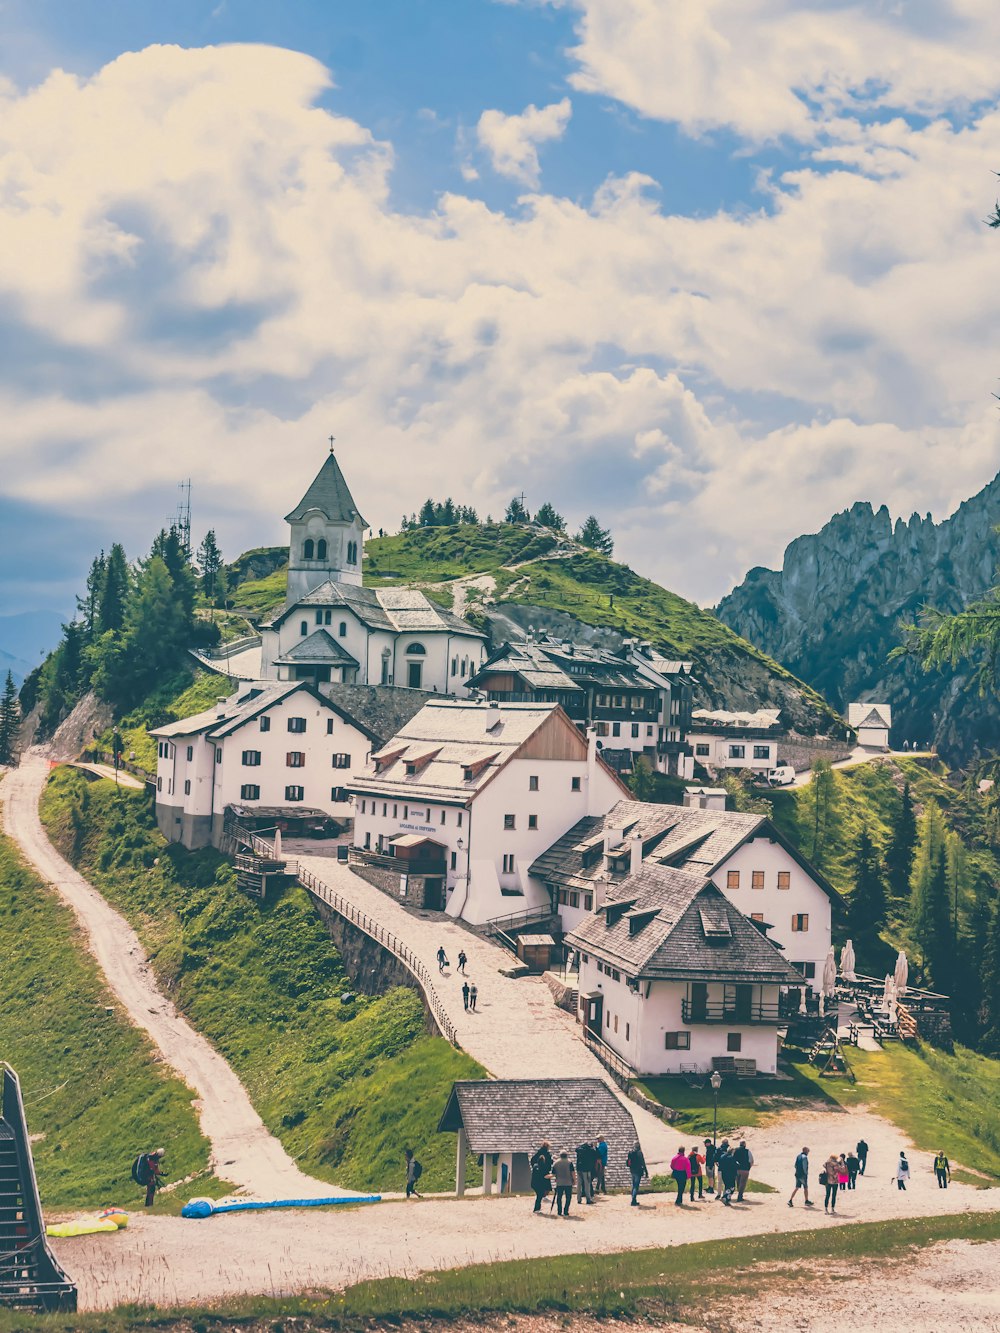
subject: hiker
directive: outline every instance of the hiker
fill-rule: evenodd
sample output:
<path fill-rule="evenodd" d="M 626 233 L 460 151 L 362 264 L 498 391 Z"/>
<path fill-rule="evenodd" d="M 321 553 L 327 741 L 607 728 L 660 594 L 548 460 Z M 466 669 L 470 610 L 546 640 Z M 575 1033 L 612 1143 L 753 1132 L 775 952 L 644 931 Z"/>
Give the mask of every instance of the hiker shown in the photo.
<path fill-rule="evenodd" d="M 553 1164 L 553 1159 L 548 1141 L 544 1141 L 528 1161 L 531 1168 L 531 1187 L 535 1194 L 534 1213 L 540 1213 L 543 1198 L 550 1192 L 551 1188 L 550 1176 Z"/>
<path fill-rule="evenodd" d="M 637 1198 L 642 1179 L 647 1178 L 649 1174 L 640 1145 L 637 1141 L 626 1157 L 626 1166 L 630 1173 L 632 1186 L 631 1206 L 639 1206 Z"/>
<path fill-rule="evenodd" d="M 845 1154 L 841 1153 L 839 1158 L 838 1175 L 838 1185 L 841 1191 L 846 1190 L 849 1180 L 849 1173 Z"/>
<path fill-rule="evenodd" d="M 563 1148 L 553 1166 L 553 1175 L 555 1183 L 555 1198 L 559 1217 L 569 1217 L 575 1175 L 573 1164 L 569 1159 L 567 1151 Z"/>
<path fill-rule="evenodd" d="M 720 1198 L 725 1206 L 730 1207 L 733 1191 L 737 1186 L 738 1172 L 737 1162 L 734 1152 L 726 1141 L 722 1146 L 723 1150 L 717 1160 L 716 1165 L 724 1188 Z"/>
<path fill-rule="evenodd" d="M 468 983 L 466 980 L 461 988 L 462 992 L 464 1009 L 468 1012 L 470 1005 L 470 988 Z"/>
<path fill-rule="evenodd" d="M 464 975 L 467 962 L 467 956 L 464 949 L 459 951 L 457 962 L 458 971 Z"/>
<path fill-rule="evenodd" d="M 867 1142 L 862 1138 L 856 1146 L 856 1151 L 860 1166 L 860 1173 L 863 1177 L 866 1171 L 866 1166 L 869 1149 Z"/>
<path fill-rule="evenodd" d="M 690 1177 L 690 1164 L 684 1147 L 681 1146 L 670 1163 L 671 1170 L 676 1183 L 677 1191 L 675 1202 L 675 1206 L 683 1206 L 685 1193 Z"/>
<path fill-rule="evenodd" d="M 147 1154 L 140 1154 L 133 1165 L 132 1172 L 133 1179 L 139 1184 L 146 1188 L 145 1207 L 153 1206 L 156 1192 L 162 1187 L 163 1169 L 162 1165 L 166 1149 L 158 1148 Z"/>
<path fill-rule="evenodd" d="M 809 1149 L 805 1145 L 795 1160 L 794 1167 L 794 1188 L 788 1202 L 788 1207 L 794 1207 L 794 1199 L 800 1188 L 803 1192 L 805 1206 L 813 1207 L 808 1195 L 808 1159 Z"/>
<path fill-rule="evenodd" d="M 719 1177 L 719 1185 L 716 1191 L 717 1198 L 716 1201 L 722 1201 L 722 1197 L 724 1193 L 724 1185 L 722 1180 L 721 1165 L 722 1158 L 729 1149 L 729 1144 L 727 1139 L 723 1139 L 715 1148 L 715 1169 Z"/>
<path fill-rule="evenodd" d="M 950 1164 L 948 1159 L 942 1150 L 939 1150 L 934 1159 L 933 1165 L 939 1188 L 947 1188 L 950 1177 Z"/>
<path fill-rule="evenodd" d="M 478 989 L 475 983 L 473 982 L 470 987 L 469 1000 L 469 1010 L 474 1013 L 477 1012 Z"/>
<path fill-rule="evenodd" d="M 856 1181 L 859 1169 L 859 1159 L 855 1153 L 848 1153 L 846 1160 L 848 1172 L 848 1179 L 847 1188 L 850 1190 L 856 1190 Z"/>
<path fill-rule="evenodd" d="M 592 1144 L 588 1142 L 582 1142 L 576 1150 L 577 1200 L 579 1204 L 585 1199 L 588 1205 L 593 1204 L 593 1180 L 596 1152 Z"/>
<path fill-rule="evenodd" d="M 819 1182 L 825 1186 L 824 1212 L 836 1213 L 836 1202 L 839 1185 L 839 1171 L 840 1163 L 839 1159 L 835 1154 L 831 1153 L 824 1165 L 823 1171 Z"/>
<path fill-rule="evenodd" d="M 443 946 L 440 946 L 436 956 L 440 974 L 441 972 L 442 974 L 446 966 L 448 966 L 448 962 L 445 950 Z"/>
<path fill-rule="evenodd" d="M 695 1197 L 695 1188 L 697 1183 L 699 1200 L 704 1198 L 702 1166 L 705 1160 L 704 1156 L 698 1152 L 698 1145 L 694 1143 L 688 1154 L 688 1158 L 690 1169 L 690 1199 L 693 1204 Z"/>
<path fill-rule="evenodd" d="M 595 1191 L 606 1195 L 606 1172 L 609 1150 L 605 1137 L 600 1135 L 595 1147 L 596 1156 L 595 1167 L 596 1172 L 595 1183 Z"/>
<path fill-rule="evenodd" d="M 716 1145 L 706 1138 L 704 1142 L 705 1152 L 704 1160 L 705 1164 L 705 1173 L 707 1181 L 707 1193 L 715 1194 L 715 1180 L 717 1153 Z"/>
<path fill-rule="evenodd" d="M 423 1169 L 411 1148 L 406 1148 L 404 1153 L 406 1164 L 406 1197 L 408 1200 L 411 1196 L 422 1197 L 417 1189 L 417 1185 Z"/>
<path fill-rule="evenodd" d="M 754 1159 L 752 1153 L 748 1148 L 745 1141 L 741 1141 L 734 1154 L 737 1167 L 737 1183 L 738 1189 L 737 1202 L 742 1202 Z"/>
<path fill-rule="evenodd" d="M 909 1164 L 906 1158 L 904 1151 L 901 1151 L 899 1160 L 897 1164 L 896 1172 L 897 1188 L 901 1191 L 906 1191 L 906 1183 L 909 1178 L 910 1172 Z"/>

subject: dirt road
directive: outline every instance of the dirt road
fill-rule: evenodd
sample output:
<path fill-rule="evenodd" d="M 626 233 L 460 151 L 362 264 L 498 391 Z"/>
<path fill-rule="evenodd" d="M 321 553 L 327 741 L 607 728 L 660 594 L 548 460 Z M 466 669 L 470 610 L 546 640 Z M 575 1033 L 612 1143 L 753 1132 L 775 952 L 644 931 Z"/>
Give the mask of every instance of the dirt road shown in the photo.
<path fill-rule="evenodd" d="M 36 870 L 73 910 L 108 984 L 137 1026 L 146 1030 L 172 1069 L 191 1087 L 202 1130 L 212 1145 L 212 1166 L 219 1176 L 255 1198 L 322 1197 L 351 1193 L 305 1176 L 265 1127 L 234 1072 L 208 1041 L 191 1027 L 159 989 L 136 933 L 105 899 L 60 856 L 49 841 L 38 814 L 38 799 L 48 774 L 48 760 L 37 752 L 29 752 L 19 768 L 9 772 L 0 784 L 5 830 Z"/>

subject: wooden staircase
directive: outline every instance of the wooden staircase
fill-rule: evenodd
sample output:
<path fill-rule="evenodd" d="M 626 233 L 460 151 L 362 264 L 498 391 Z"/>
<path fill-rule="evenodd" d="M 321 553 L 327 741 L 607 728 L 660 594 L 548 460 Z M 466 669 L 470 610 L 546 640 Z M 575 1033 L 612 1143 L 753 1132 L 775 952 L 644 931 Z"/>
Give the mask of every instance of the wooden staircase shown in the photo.
<path fill-rule="evenodd" d="M 3 1064 L 0 1109 L 0 1306 L 31 1311 L 75 1311 L 77 1307 L 77 1290 L 56 1261 L 47 1244 L 18 1080 L 12 1069 Z"/>

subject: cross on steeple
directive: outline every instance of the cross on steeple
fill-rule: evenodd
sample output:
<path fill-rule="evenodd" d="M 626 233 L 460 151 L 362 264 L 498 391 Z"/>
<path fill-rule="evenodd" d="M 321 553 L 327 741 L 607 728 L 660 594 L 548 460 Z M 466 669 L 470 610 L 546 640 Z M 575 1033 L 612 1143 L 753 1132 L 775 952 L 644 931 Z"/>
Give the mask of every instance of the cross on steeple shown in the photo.
<path fill-rule="evenodd" d="M 334 453 L 334 448 L 335 436 L 331 435 L 328 437 L 329 443 L 329 451 L 331 455 Z"/>

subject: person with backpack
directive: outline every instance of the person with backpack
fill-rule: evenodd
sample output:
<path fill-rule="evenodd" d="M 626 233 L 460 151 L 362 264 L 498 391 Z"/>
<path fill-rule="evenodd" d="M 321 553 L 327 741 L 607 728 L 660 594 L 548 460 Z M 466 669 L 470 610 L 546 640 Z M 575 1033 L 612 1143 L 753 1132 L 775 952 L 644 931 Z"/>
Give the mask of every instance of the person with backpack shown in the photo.
<path fill-rule="evenodd" d="M 595 1166 L 595 1191 L 606 1195 L 606 1173 L 609 1151 L 608 1145 L 604 1136 L 600 1135 L 595 1146 L 596 1157 Z"/>
<path fill-rule="evenodd" d="M 732 1194 L 737 1185 L 738 1175 L 738 1168 L 735 1153 L 728 1143 L 724 1143 L 722 1152 L 716 1163 L 724 1188 L 720 1199 L 727 1207 L 731 1206 Z"/>
<path fill-rule="evenodd" d="M 540 1213 L 543 1199 L 550 1191 L 551 1187 L 550 1176 L 553 1165 L 553 1159 L 548 1141 L 544 1141 L 528 1161 L 531 1168 L 531 1187 L 535 1194 L 534 1213 Z"/>
<path fill-rule="evenodd" d="M 470 1011 L 474 1013 L 477 1011 L 478 989 L 477 985 L 473 982 L 470 987 L 469 1004 Z"/>
<path fill-rule="evenodd" d="M 910 1168 L 904 1151 L 901 1151 L 897 1165 L 896 1173 L 897 1189 L 900 1191 L 906 1191 L 906 1183 L 910 1175 Z"/>
<path fill-rule="evenodd" d="M 162 1186 L 163 1173 L 162 1164 L 166 1149 L 158 1148 L 149 1153 L 140 1153 L 132 1165 L 132 1177 L 135 1182 L 146 1189 L 145 1206 L 152 1207 L 156 1193 Z"/>
<path fill-rule="evenodd" d="M 577 1147 L 576 1152 L 577 1198 L 578 1205 L 585 1200 L 588 1205 L 593 1204 L 593 1178 L 596 1153 L 592 1143 L 584 1142 Z"/>
<path fill-rule="evenodd" d="M 626 1166 L 631 1176 L 632 1188 L 631 1206 L 639 1206 L 637 1197 L 643 1177 L 648 1179 L 649 1174 L 645 1160 L 639 1143 L 637 1141 L 626 1157 Z"/>
<path fill-rule="evenodd" d="M 464 975 L 467 962 L 467 956 L 464 949 L 459 952 L 457 960 L 458 971 Z"/>
<path fill-rule="evenodd" d="M 752 1153 L 747 1146 L 745 1140 L 741 1141 L 734 1154 L 737 1167 L 737 1185 L 738 1189 L 737 1202 L 742 1202 L 754 1159 Z"/>
<path fill-rule="evenodd" d="M 704 1142 L 705 1152 L 705 1172 L 707 1183 L 707 1193 L 715 1194 L 715 1181 L 717 1154 L 717 1147 L 712 1141 L 706 1138 Z"/>
<path fill-rule="evenodd" d="M 939 1188 L 947 1188 L 950 1178 L 950 1164 L 948 1159 L 943 1150 L 939 1150 L 934 1159 L 933 1167 L 938 1182 Z"/>
<path fill-rule="evenodd" d="M 863 1177 L 866 1171 L 866 1167 L 869 1150 L 869 1146 L 863 1138 L 856 1144 L 856 1153 L 859 1160 L 860 1168 L 860 1173 Z"/>
<path fill-rule="evenodd" d="M 848 1171 L 848 1183 L 847 1188 L 850 1190 L 855 1190 L 860 1163 L 856 1153 L 848 1153 L 846 1160 Z"/>
<path fill-rule="evenodd" d="M 417 1185 L 423 1170 L 422 1166 L 411 1148 L 405 1148 L 406 1172 L 406 1199 L 414 1196 L 418 1198 L 422 1197 L 417 1189 Z"/>
<path fill-rule="evenodd" d="M 809 1148 L 804 1146 L 794 1163 L 794 1188 L 788 1202 L 788 1207 L 794 1207 L 794 1199 L 800 1188 L 803 1192 L 805 1207 L 813 1207 L 808 1195 L 808 1158 Z"/>
<path fill-rule="evenodd" d="M 688 1154 L 690 1169 L 690 1200 L 693 1204 L 695 1197 L 695 1189 L 697 1184 L 699 1200 L 704 1198 L 704 1185 L 702 1167 L 706 1158 L 698 1152 L 698 1144 L 693 1144 Z"/>

